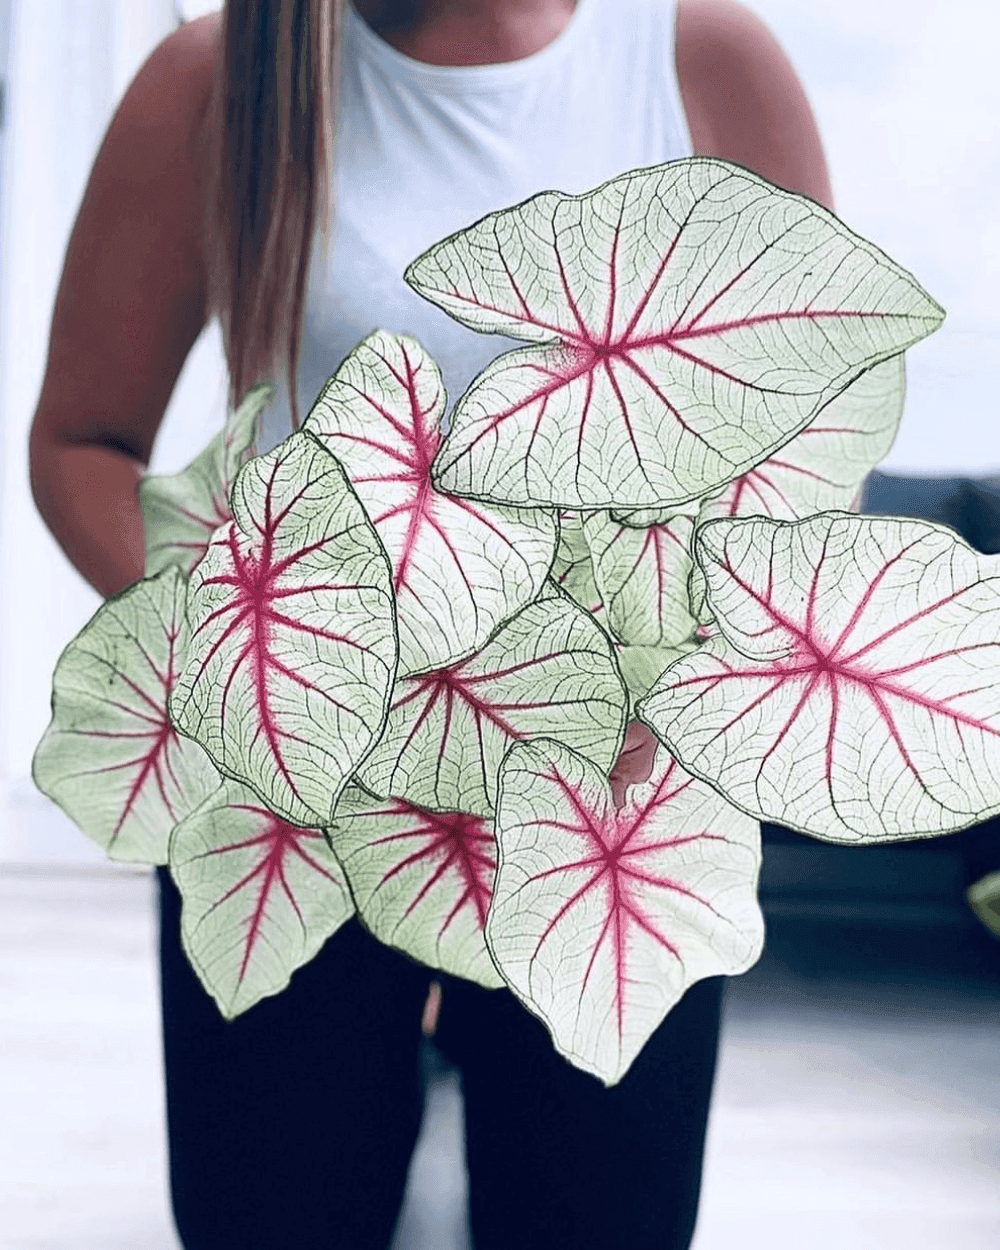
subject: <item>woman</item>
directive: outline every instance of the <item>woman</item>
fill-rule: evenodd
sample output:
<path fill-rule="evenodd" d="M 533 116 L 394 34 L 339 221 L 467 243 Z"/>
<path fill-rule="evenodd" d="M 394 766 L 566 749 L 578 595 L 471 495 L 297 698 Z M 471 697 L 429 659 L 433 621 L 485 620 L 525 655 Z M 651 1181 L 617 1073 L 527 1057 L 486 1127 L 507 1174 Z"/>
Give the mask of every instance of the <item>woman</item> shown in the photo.
<path fill-rule="evenodd" d="M 830 206 L 830 186 L 814 121 L 793 70 L 765 26 L 733 0 L 679 0 L 648 0 L 354 0 L 230 0 L 224 13 L 186 25 L 157 48 L 129 87 L 97 158 L 68 250 L 54 317 L 48 366 L 31 437 L 31 480 L 39 509 L 73 563 L 102 594 L 113 594 L 143 575 L 143 534 L 135 490 L 182 363 L 208 318 L 221 316 L 235 401 L 255 380 L 282 372 L 296 380 L 266 418 L 265 448 L 279 440 L 353 344 L 377 326 L 415 334 L 440 363 L 452 398 L 509 342 L 469 332 L 404 288 L 401 271 L 423 248 L 488 212 L 550 187 L 576 193 L 624 170 L 696 153 L 728 158 Z M 163 1007 L 172 1193 L 177 1224 L 187 1250 L 211 1247 L 382 1250 L 389 1242 L 420 1120 L 419 1025 L 430 973 L 370 939 L 354 921 L 343 928 L 285 992 L 226 1025 L 195 980 L 179 948 L 177 892 L 161 870 Z M 544 1029 L 508 995 L 446 978 L 438 1043 L 463 1072 L 472 1218 L 476 1250 L 542 1247 L 685 1247 L 693 1231 L 717 1034 L 720 982 L 702 981 L 684 996 L 620 1084 L 609 1091 L 556 1057 Z M 614 776 L 617 791 L 649 774 L 649 736 L 634 726 Z"/>

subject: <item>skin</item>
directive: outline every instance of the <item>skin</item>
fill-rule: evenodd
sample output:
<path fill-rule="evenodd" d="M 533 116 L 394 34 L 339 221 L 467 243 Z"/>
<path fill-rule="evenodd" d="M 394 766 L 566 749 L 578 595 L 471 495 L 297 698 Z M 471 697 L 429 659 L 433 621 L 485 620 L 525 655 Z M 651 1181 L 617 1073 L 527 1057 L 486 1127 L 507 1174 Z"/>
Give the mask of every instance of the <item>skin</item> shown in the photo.
<path fill-rule="evenodd" d="M 156 433 L 184 360 L 211 315 L 200 227 L 207 195 L 202 140 L 220 32 L 219 14 L 186 24 L 157 47 L 131 84 L 108 130 L 92 171 L 69 243 L 54 312 L 46 373 L 30 436 L 31 483 L 36 505 L 71 562 L 102 595 L 115 594 L 143 576 L 143 526 L 135 488 L 146 469 Z M 833 207 L 829 178 L 813 115 L 791 64 L 765 24 L 734 0 L 679 0 L 675 64 L 695 152 L 736 161 L 776 183 Z M 356 0 L 356 9 L 385 40 L 410 57 L 436 64 L 499 64 L 535 53 L 560 34 L 572 17 L 576 0 Z M 656 742 L 644 727 L 633 724 L 611 781 L 618 802 L 626 785 L 648 777 Z"/>

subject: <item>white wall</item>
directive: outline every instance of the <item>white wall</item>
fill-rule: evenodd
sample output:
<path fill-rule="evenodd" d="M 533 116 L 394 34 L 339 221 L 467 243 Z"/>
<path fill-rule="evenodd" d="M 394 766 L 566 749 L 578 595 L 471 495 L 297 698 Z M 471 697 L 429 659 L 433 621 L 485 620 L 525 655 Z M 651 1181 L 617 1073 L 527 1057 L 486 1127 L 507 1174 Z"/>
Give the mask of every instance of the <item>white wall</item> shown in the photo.
<path fill-rule="evenodd" d="M 882 469 L 919 475 L 1000 473 L 1000 413 L 995 363 L 1000 353 L 1000 201 L 1000 6 L 993 0 L 743 0 L 766 21 L 791 56 L 814 107 L 830 163 L 838 216 L 907 267 L 948 312 L 943 328 L 908 353 L 908 399 L 902 429 Z"/>
<path fill-rule="evenodd" d="M 0 857 L 21 857 L 30 824 L 49 809 L 28 780 L 32 752 L 48 720 L 51 671 L 61 650 L 95 610 L 100 599 L 71 568 L 35 513 L 27 481 L 27 433 L 43 374 L 50 316 L 65 247 L 95 152 L 121 93 L 152 47 L 177 25 L 174 0 L 14 0 L 12 11 L 2 226 L 3 253 L 0 297 Z M 172 401 L 154 457 L 154 466 L 167 471 L 182 467 L 224 415 L 225 381 L 217 335 L 207 335 L 190 359 Z M 53 816 L 46 836 L 58 838 L 61 826 Z"/>

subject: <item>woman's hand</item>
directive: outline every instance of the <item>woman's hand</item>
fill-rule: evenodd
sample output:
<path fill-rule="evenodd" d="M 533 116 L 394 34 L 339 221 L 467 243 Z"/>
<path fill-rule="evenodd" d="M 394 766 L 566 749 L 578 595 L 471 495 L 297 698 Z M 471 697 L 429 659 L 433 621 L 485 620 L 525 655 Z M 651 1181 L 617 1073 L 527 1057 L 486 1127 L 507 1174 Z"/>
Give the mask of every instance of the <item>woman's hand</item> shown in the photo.
<path fill-rule="evenodd" d="M 628 725 L 623 746 L 609 775 L 609 779 L 616 807 L 621 807 L 624 802 L 626 789 L 633 784 L 645 782 L 651 774 L 653 762 L 659 743 L 651 731 L 638 721 L 632 721 Z"/>

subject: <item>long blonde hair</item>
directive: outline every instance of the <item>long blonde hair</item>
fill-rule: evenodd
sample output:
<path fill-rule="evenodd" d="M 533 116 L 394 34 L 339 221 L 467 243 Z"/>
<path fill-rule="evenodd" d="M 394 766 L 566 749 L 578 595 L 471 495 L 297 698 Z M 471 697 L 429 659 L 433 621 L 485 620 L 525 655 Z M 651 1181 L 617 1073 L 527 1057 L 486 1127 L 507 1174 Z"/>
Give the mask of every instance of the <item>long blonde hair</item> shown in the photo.
<path fill-rule="evenodd" d="M 220 318 L 230 368 L 230 402 L 236 404 L 255 382 L 286 374 L 294 427 L 299 421 L 295 382 L 312 239 L 317 228 L 328 231 L 332 209 L 330 200 L 339 46 L 344 0 L 227 0 L 223 17 L 221 50 L 206 136 L 213 149 L 208 154 L 210 185 L 206 257 L 212 309 Z"/>

